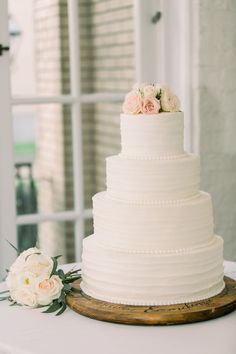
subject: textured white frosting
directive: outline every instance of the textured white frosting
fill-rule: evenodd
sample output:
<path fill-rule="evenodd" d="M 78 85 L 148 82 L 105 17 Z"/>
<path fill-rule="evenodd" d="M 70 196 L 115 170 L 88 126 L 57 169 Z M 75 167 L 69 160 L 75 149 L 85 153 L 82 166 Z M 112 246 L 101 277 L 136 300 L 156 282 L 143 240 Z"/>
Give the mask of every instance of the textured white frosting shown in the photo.
<path fill-rule="evenodd" d="M 84 244 L 82 274 L 83 280 L 81 286 L 82 290 L 87 294 L 93 297 L 106 301 L 134 305 L 158 305 L 191 302 L 207 298 L 215 295 L 222 291 L 224 287 L 223 276 L 222 251 L 223 243 L 221 237 L 214 237 L 214 242 L 210 245 L 206 247 L 200 247 L 188 252 L 181 252 L 174 254 L 163 254 L 127 253 L 103 247 L 96 241 L 96 237 L 90 236 L 84 240 Z"/>
<path fill-rule="evenodd" d="M 114 156 L 108 157 L 106 161 L 107 171 L 107 191 L 110 196 L 126 201 L 143 201 L 168 200 L 190 198 L 196 195 L 199 191 L 200 179 L 200 165 L 198 156 L 185 154 L 180 158 L 172 160 L 140 160 L 132 158 L 127 158 L 122 156 Z"/>
<path fill-rule="evenodd" d="M 97 193 L 93 198 L 94 227 L 97 240 L 102 244 L 112 248 L 121 249 L 125 251 L 146 252 L 154 252 L 162 250 L 177 250 L 185 248 L 190 248 L 206 244 L 212 241 L 213 233 L 213 221 L 211 197 L 206 193 L 199 193 L 197 197 L 190 200 L 186 200 L 169 203 L 144 204 L 140 203 L 128 203 L 110 198 L 106 192 Z"/>
<path fill-rule="evenodd" d="M 183 145 L 183 137 L 184 119 L 183 112 L 175 112 L 173 113 L 163 113 L 152 115 L 145 115 L 141 114 L 137 115 L 133 115 L 121 114 L 121 154 L 126 156 L 149 157 L 158 158 L 158 156 L 169 157 L 184 154 Z"/>
<path fill-rule="evenodd" d="M 156 305 L 189 302 L 204 299 L 220 293 L 224 287 L 223 274 L 223 239 L 214 235 L 212 204 L 210 195 L 199 191 L 200 169 L 198 157 L 185 153 L 183 149 L 183 112 L 163 113 L 155 115 L 121 115 L 121 136 L 122 150 L 120 155 L 107 158 L 107 191 L 96 194 L 93 199 L 94 213 L 94 235 L 85 239 L 82 260 L 82 289 L 86 294 L 102 300 L 133 305 Z"/>

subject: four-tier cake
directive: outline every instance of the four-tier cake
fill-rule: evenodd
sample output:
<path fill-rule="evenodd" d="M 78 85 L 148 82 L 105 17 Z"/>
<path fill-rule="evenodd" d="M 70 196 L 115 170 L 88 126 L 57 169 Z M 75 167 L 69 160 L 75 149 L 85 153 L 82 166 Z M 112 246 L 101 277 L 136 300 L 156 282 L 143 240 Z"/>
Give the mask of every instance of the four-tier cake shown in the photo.
<path fill-rule="evenodd" d="M 179 100 L 166 85 L 136 85 L 126 96 L 121 117 L 121 151 L 119 155 L 108 157 L 106 161 L 107 171 L 107 190 L 96 194 L 93 198 L 94 234 L 84 239 L 82 261 L 82 280 L 81 287 L 83 292 L 95 298 L 110 302 L 133 305 L 160 305 L 190 302 L 211 297 L 221 292 L 224 288 L 223 273 L 223 241 L 221 237 L 214 234 L 212 203 L 210 195 L 199 190 L 200 180 L 200 168 L 199 157 L 184 151 L 183 140 L 184 116 L 179 107 Z"/>

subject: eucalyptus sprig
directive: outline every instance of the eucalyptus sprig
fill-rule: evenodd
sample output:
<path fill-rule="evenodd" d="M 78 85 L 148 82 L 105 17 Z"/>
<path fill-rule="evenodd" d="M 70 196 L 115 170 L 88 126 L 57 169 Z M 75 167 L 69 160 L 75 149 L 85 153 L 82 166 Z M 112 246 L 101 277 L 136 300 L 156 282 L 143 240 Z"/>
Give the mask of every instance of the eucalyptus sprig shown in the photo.
<path fill-rule="evenodd" d="M 59 277 L 61 279 L 63 286 L 61 293 L 59 298 L 54 300 L 53 301 L 47 309 L 47 310 L 43 311 L 43 313 L 52 313 L 58 311 L 55 316 L 61 315 L 66 309 L 67 308 L 66 295 L 75 291 L 76 291 L 76 287 L 75 289 L 71 284 L 77 280 L 81 278 L 81 274 L 77 274 L 82 270 L 78 269 L 74 270 L 73 269 L 69 271 L 66 273 L 61 269 L 57 269 L 58 267 L 58 260 L 61 256 L 62 255 L 58 255 L 60 256 L 52 257 L 53 263 L 53 268 L 51 274 L 51 276 L 55 275 Z"/>

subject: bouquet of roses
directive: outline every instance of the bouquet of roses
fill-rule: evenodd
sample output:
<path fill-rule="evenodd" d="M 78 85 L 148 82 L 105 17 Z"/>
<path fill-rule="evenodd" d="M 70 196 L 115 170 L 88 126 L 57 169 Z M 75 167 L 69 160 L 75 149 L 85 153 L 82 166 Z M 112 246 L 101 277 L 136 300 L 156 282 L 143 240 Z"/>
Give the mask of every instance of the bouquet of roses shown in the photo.
<path fill-rule="evenodd" d="M 123 113 L 128 114 L 135 114 L 133 115 L 142 114 L 157 114 L 163 112 L 176 112 L 180 111 L 180 103 L 179 99 L 171 90 L 166 84 L 161 85 L 157 83 L 155 84 L 140 83 L 142 84 L 135 84 L 130 92 L 127 93 L 122 107 Z"/>
<path fill-rule="evenodd" d="M 71 284 L 82 276 L 77 273 L 81 270 L 72 270 L 65 273 L 62 269 L 58 269 L 58 258 L 61 256 L 49 257 L 43 254 L 38 248 L 34 247 L 27 250 L 21 253 L 9 269 L 6 281 L 8 288 L 8 290 L 1 293 L 1 294 L 9 292 L 9 295 L 0 298 L 0 300 L 9 300 L 12 305 L 21 305 L 33 308 L 48 306 L 47 310 L 43 312 L 48 313 L 58 311 L 56 315 L 62 314 L 65 310 L 67 306 L 66 299 L 67 294 L 76 290 Z"/>

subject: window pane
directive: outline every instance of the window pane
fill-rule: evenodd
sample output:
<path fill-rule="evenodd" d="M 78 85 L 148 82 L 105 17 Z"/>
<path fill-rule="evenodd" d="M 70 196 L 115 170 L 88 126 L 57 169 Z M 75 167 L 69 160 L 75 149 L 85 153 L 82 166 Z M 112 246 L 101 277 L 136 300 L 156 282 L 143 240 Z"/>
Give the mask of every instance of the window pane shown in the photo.
<path fill-rule="evenodd" d="M 40 224 L 20 225 L 17 226 L 17 240 L 18 242 L 17 247 L 21 252 L 31 247 L 35 247 L 36 246 L 40 247 L 42 251 L 51 256 L 62 254 L 63 256 L 60 263 L 71 262 L 75 262 L 75 250 L 74 227 L 74 222 L 45 222 Z M 92 218 L 84 220 L 85 237 L 93 234 L 93 219 Z"/>
<path fill-rule="evenodd" d="M 9 0 L 9 26 L 11 53 L 11 71 L 12 95 L 55 95 L 63 93 L 69 93 L 69 56 L 68 33 L 67 0 L 59 1 L 25 0 L 18 1 L 16 0 Z"/>
<path fill-rule="evenodd" d="M 93 219 L 91 218 L 92 219 L 88 219 L 84 221 L 84 227 L 85 237 L 93 234 Z"/>
<path fill-rule="evenodd" d="M 39 230 L 38 237 L 39 246 L 41 250 L 50 256 L 63 255 L 58 261 L 62 264 L 68 262 L 75 262 L 75 249 L 74 244 L 75 246 L 74 227 L 74 222 L 47 222 L 39 224 L 38 229 Z"/>
<path fill-rule="evenodd" d="M 70 92 L 69 77 L 70 70 L 69 62 L 68 19 L 67 0 L 58 1 L 26 0 L 19 1 L 9 0 L 9 29 L 11 41 L 11 70 L 13 95 L 53 95 Z M 127 0 L 120 2 L 109 0 L 100 2 L 89 0 L 87 1 L 79 1 L 79 9 L 81 65 L 81 84 L 83 92 L 111 91 L 120 92 L 125 92 L 132 83 L 134 78 L 134 45 L 133 0 Z"/>
<path fill-rule="evenodd" d="M 36 224 L 32 224 L 34 225 L 18 225 L 17 228 L 17 247 L 20 252 L 22 252 L 27 249 L 33 247 L 34 247 L 37 245 L 38 237 L 38 225 Z"/>
<path fill-rule="evenodd" d="M 98 92 L 102 91 L 125 92 L 129 89 L 133 82 L 134 78 L 134 34 L 133 11 L 133 0 L 114 1 L 114 0 L 95 1 L 91 0 L 84 0 L 79 1 L 80 23 L 80 39 L 82 92 Z"/>
<path fill-rule="evenodd" d="M 82 106 L 83 128 L 83 141 L 84 163 L 84 176 L 85 198 L 85 204 L 87 208 L 92 208 L 92 196 L 97 192 L 106 189 L 105 179 L 106 181 L 105 170 L 105 158 L 110 155 L 117 154 L 120 150 L 120 113 L 121 103 L 99 103 L 97 104 L 85 104 Z"/>
<path fill-rule="evenodd" d="M 18 235 L 18 246 L 21 251 L 30 247 L 36 246 L 40 248 L 44 253 L 50 256 L 63 255 L 58 261 L 62 264 L 68 262 L 75 262 L 74 235 L 74 222 L 45 222 L 37 225 L 20 225 L 17 227 Z"/>
<path fill-rule="evenodd" d="M 17 106 L 13 108 L 14 131 L 14 148 L 16 175 L 15 180 L 16 184 L 17 208 L 18 215 L 25 214 L 54 212 L 74 209 L 73 184 L 72 143 L 70 107 L 57 104 L 49 104 L 51 105 L 29 106 Z"/>

